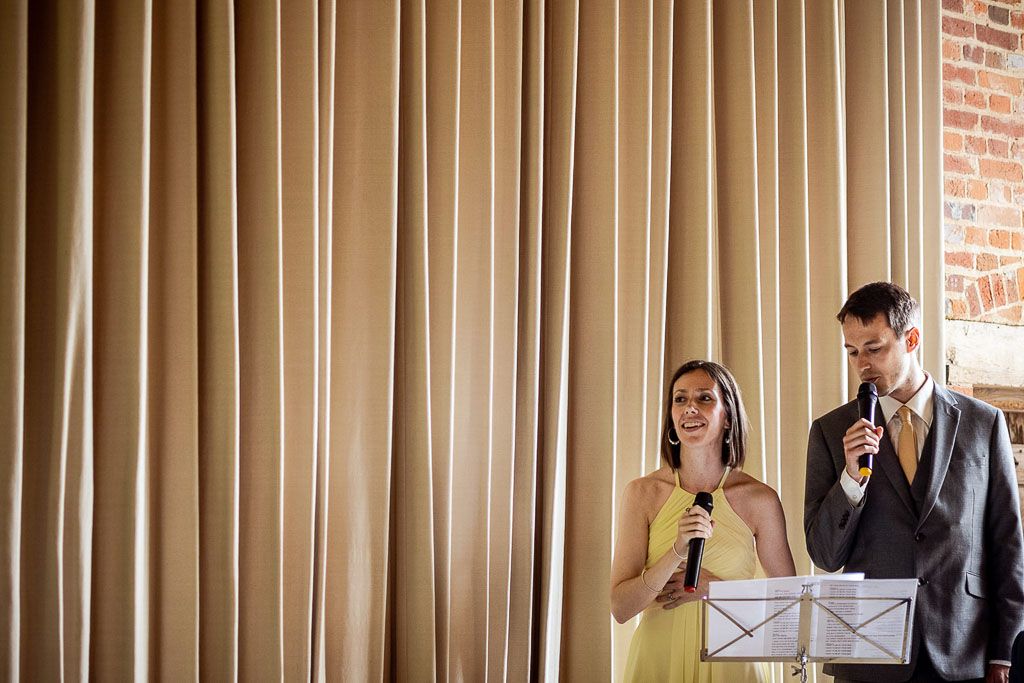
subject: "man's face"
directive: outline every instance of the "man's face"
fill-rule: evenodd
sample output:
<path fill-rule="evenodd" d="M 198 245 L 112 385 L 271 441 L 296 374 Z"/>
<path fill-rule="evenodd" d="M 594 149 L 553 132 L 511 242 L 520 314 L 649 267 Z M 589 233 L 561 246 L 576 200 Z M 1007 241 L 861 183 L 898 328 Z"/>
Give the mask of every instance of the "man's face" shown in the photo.
<path fill-rule="evenodd" d="M 874 382 L 880 395 L 888 395 L 905 384 L 910 380 L 914 354 L 919 344 L 920 332 L 915 326 L 902 335 L 897 336 L 884 315 L 880 314 L 866 323 L 854 316 L 847 316 L 842 325 L 844 344 L 853 371 L 861 382 Z"/>

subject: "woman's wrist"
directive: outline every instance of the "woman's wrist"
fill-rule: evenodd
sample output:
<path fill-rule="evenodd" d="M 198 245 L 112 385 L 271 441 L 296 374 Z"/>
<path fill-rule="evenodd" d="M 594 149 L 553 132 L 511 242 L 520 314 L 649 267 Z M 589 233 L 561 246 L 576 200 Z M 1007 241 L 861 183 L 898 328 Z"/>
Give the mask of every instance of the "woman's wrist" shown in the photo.
<path fill-rule="evenodd" d="M 678 560 L 675 559 L 675 553 L 671 551 L 667 551 L 655 562 L 650 566 L 643 569 L 640 575 L 640 577 L 645 588 L 654 594 L 660 593 L 676 571 Z"/>
<path fill-rule="evenodd" d="M 644 568 L 641 573 L 640 577 L 643 584 L 649 591 L 655 594 L 659 593 L 661 589 L 656 588 L 649 583 L 646 577 L 647 568 Z"/>

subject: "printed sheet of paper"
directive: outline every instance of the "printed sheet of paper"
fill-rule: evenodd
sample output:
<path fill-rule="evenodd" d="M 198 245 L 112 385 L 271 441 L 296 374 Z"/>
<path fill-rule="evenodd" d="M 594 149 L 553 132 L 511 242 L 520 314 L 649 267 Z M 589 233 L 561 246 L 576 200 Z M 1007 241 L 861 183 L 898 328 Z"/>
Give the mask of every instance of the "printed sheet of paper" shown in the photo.
<path fill-rule="evenodd" d="M 904 643 L 909 643 L 912 636 L 912 619 L 907 619 L 907 606 L 899 604 L 901 599 L 910 600 L 909 613 L 913 616 L 918 584 L 917 579 L 877 579 L 856 583 L 822 581 L 819 593 L 820 604 L 817 610 L 815 632 L 812 638 L 811 657 L 846 658 L 909 658 L 909 649 L 904 653 Z M 836 617 L 857 629 L 858 634 L 854 633 Z"/>
<path fill-rule="evenodd" d="M 785 656 L 795 651 L 799 609 L 798 599 L 803 587 L 798 576 L 777 579 L 711 582 L 708 594 L 714 605 L 709 605 L 707 613 L 708 654 L 733 657 Z M 755 628 L 769 617 L 781 611 L 774 619 L 760 628 Z"/>
<path fill-rule="evenodd" d="M 836 616 L 814 605 L 810 611 L 810 657 L 815 658 L 847 658 L 888 659 L 900 656 L 904 640 L 903 631 L 906 624 L 906 605 L 890 609 L 904 598 L 914 601 L 917 583 L 915 579 L 881 580 L 863 581 L 863 574 L 790 577 L 756 580 L 714 582 L 710 584 L 707 629 L 708 656 L 750 658 L 764 661 L 792 659 L 796 656 L 800 622 L 800 595 L 807 589 L 814 597 L 831 599 L 825 604 Z M 838 620 L 840 616 L 869 638 L 860 638 Z M 843 598 L 868 598 L 863 600 L 852 600 Z"/>

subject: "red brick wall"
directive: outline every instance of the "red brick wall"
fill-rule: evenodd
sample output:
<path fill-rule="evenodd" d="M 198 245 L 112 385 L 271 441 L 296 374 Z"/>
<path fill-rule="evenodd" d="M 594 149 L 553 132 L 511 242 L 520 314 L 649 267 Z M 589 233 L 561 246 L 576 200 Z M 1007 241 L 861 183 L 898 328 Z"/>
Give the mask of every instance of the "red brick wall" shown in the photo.
<path fill-rule="evenodd" d="M 1024 125 L 1024 0 L 942 0 L 944 136 L 944 217 L 946 280 L 946 317 L 952 319 L 1024 324 Z"/>

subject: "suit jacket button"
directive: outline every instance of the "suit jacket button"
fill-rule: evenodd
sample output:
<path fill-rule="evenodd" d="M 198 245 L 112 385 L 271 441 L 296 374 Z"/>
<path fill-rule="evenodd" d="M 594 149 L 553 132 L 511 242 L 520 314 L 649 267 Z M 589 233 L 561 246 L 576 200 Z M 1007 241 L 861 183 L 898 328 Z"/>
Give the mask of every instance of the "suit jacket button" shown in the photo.
<path fill-rule="evenodd" d="M 920 577 L 918 580 L 919 586 L 923 586 L 927 584 L 928 580 L 924 577 Z"/>

